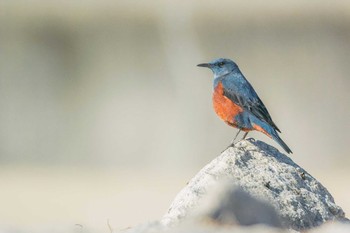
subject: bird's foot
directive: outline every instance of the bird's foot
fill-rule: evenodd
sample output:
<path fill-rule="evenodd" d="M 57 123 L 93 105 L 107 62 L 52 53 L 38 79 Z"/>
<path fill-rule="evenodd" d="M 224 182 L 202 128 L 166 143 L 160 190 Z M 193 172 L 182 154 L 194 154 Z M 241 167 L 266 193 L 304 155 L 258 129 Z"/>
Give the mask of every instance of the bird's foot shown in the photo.
<path fill-rule="evenodd" d="M 231 147 L 235 147 L 235 141 L 234 140 L 221 152 L 224 152 L 225 151 Z"/>
<path fill-rule="evenodd" d="M 228 146 L 229 147 L 226 147 L 224 151 L 231 147 L 235 147 L 236 142 L 234 141 L 236 140 L 238 136 L 241 131 L 241 130 L 240 128 L 238 132 L 235 136 L 235 137 Z M 238 141 L 240 141 L 245 140 L 246 136 L 247 136 L 248 132 L 245 132 L 245 133 L 242 139 Z"/>

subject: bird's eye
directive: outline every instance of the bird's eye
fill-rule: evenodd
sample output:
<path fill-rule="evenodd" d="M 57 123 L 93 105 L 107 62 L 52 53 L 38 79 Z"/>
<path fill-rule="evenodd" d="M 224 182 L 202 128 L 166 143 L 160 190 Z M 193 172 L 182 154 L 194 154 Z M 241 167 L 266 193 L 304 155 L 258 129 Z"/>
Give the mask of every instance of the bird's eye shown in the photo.
<path fill-rule="evenodd" d="M 219 68 L 220 67 L 223 67 L 224 66 L 224 62 L 222 62 L 218 63 Z"/>

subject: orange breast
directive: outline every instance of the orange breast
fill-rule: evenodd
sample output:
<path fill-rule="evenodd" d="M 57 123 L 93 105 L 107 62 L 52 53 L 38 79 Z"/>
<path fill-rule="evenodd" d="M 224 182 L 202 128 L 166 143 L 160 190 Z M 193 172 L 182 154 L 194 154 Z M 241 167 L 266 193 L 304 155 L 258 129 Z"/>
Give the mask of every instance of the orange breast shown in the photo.
<path fill-rule="evenodd" d="M 216 113 L 220 118 L 230 125 L 236 127 L 236 123 L 233 118 L 244 110 L 241 107 L 237 105 L 224 95 L 224 91 L 223 86 L 221 82 L 220 81 L 216 87 L 215 87 L 213 95 L 213 106 Z"/>

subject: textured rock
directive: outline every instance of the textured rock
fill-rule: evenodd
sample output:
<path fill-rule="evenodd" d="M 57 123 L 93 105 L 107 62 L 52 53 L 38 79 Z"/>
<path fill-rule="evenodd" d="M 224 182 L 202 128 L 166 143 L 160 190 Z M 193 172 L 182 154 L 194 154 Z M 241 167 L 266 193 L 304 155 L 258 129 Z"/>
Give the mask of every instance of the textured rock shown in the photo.
<path fill-rule="evenodd" d="M 260 141 L 255 141 L 251 139 L 236 142 L 235 147 L 231 147 L 227 149 L 219 156 L 201 170 L 176 197 L 171 206 L 168 212 L 161 221 L 163 225 L 175 225 L 193 213 L 199 203 L 215 183 L 222 179 L 229 180 L 231 183 L 239 186 L 254 197 L 268 202 L 278 211 L 284 227 L 296 230 L 303 230 L 312 228 L 330 220 L 346 220 L 345 215 L 341 208 L 335 204 L 332 196 L 319 182 L 303 169 L 296 164 L 288 157 L 281 153 L 276 149 Z"/>

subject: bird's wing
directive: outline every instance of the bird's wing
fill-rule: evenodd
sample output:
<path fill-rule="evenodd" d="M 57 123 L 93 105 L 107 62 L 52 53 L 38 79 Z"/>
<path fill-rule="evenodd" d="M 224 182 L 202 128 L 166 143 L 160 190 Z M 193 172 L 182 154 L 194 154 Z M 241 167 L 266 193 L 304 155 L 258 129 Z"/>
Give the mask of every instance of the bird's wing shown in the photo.
<path fill-rule="evenodd" d="M 246 110 L 250 112 L 258 118 L 264 121 L 270 125 L 279 132 L 281 132 L 273 121 L 268 111 L 263 103 L 249 82 L 243 77 L 239 79 L 232 77 L 227 77 L 222 80 L 222 82 L 224 89 L 224 95 L 236 104 Z"/>

